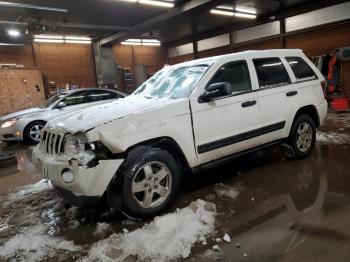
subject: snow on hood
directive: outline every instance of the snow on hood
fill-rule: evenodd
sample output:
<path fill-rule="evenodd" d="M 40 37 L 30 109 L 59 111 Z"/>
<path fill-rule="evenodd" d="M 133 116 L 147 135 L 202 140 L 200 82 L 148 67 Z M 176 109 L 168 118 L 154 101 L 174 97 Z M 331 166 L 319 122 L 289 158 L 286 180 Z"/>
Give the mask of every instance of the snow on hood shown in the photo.
<path fill-rule="evenodd" d="M 99 126 L 117 119 L 123 118 L 132 114 L 136 114 L 157 108 L 163 107 L 171 103 L 176 103 L 177 100 L 174 100 L 166 98 L 149 98 L 139 95 L 131 95 L 131 96 L 111 102 L 68 113 L 58 117 L 48 122 L 46 126 L 50 129 L 61 129 L 73 134 L 79 132 L 84 132 L 95 127 Z"/>
<path fill-rule="evenodd" d="M 23 110 L 16 112 L 3 116 L 0 118 L 0 122 L 3 122 L 12 119 L 14 119 L 29 115 L 35 113 L 40 112 L 48 110 L 44 108 L 31 108 L 29 109 Z"/>

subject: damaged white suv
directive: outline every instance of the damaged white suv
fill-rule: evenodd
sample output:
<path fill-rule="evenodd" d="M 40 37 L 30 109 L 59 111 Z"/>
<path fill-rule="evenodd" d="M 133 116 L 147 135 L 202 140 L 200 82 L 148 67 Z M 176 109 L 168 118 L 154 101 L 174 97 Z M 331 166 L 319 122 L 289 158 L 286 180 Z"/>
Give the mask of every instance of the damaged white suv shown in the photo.
<path fill-rule="evenodd" d="M 189 172 L 211 167 L 244 153 L 255 151 L 267 146 L 282 144 L 287 157 L 301 158 L 309 155 L 315 144 L 315 131 L 325 118 L 327 111 L 327 104 L 324 98 L 322 87 L 323 77 L 315 67 L 300 50 L 267 50 L 265 51 L 250 51 L 202 59 L 166 67 L 160 71 L 136 90 L 132 95 L 124 99 L 89 108 L 49 122 L 45 127 L 41 142 L 34 151 L 34 160 L 44 177 L 49 179 L 60 196 L 70 203 L 84 206 L 93 204 L 103 200 L 112 208 L 120 209 L 133 218 L 145 218 L 157 215 L 164 211 L 177 192 L 181 176 Z"/>

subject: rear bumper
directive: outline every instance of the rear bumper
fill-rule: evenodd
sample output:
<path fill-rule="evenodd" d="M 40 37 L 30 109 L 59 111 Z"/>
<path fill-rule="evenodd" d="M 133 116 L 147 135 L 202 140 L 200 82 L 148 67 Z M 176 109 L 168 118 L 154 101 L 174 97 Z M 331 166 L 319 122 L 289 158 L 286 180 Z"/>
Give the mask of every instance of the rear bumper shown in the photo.
<path fill-rule="evenodd" d="M 325 119 L 327 115 L 328 109 L 328 104 L 326 100 L 325 100 L 317 106 L 319 116 L 320 126 L 321 126 Z"/>

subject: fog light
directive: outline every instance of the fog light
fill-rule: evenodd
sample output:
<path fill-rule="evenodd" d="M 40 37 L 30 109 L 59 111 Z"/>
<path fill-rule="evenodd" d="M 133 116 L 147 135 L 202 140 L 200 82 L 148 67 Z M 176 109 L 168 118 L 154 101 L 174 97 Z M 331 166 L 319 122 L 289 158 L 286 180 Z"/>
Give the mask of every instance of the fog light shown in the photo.
<path fill-rule="evenodd" d="M 21 132 L 17 131 L 16 134 L 16 136 L 21 136 Z"/>
<path fill-rule="evenodd" d="M 74 180 L 74 173 L 69 169 L 65 169 L 64 171 L 63 169 L 61 176 L 62 180 L 66 183 L 72 183 Z"/>

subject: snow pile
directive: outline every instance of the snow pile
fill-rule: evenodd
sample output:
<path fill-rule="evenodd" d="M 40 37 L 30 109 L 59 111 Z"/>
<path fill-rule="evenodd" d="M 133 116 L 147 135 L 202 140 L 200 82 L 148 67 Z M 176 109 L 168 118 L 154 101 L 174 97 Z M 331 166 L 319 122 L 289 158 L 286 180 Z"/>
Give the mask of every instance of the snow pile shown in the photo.
<path fill-rule="evenodd" d="M 37 261 L 42 259 L 49 254 L 55 250 L 78 251 L 79 247 L 75 246 L 73 242 L 58 238 L 53 237 L 45 234 L 46 229 L 45 226 L 39 226 L 31 227 L 24 229 L 21 233 L 14 236 L 1 247 L 0 252 L 0 257 L 4 258 L 5 260 L 10 258 L 16 256 L 16 258 L 27 258 L 31 261 Z"/>
<path fill-rule="evenodd" d="M 25 198 L 31 195 L 37 194 L 47 190 L 53 189 L 51 184 L 48 180 L 44 179 L 43 179 L 38 182 L 37 183 L 25 186 L 19 188 L 19 190 L 13 193 L 10 193 L 8 196 L 8 203 L 14 202 Z"/>
<path fill-rule="evenodd" d="M 232 199 L 236 199 L 239 195 L 240 193 L 236 188 L 220 183 L 215 186 L 215 190 L 216 194 L 220 197 L 224 196 Z"/>
<path fill-rule="evenodd" d="M 96 229 L 93 234 L 95 236 L 104 236 L 107 232 L 111 230 L 111 225 L 106 223 L 97 223 Z"/>
<path fill-rule="evenodd" d="M 350 143 L 350 135 L 345 134 L 341 134 L 333 132 L 325 132 L 317 131 L 316 137 L 316 141 L 319 143 L 339 144 L 343 144 Z"/>
<path fill-rule="evenodd" d="M 140 260 L 161 261 L 170 261 L 176 259 L 186 258 L 190 255 L 192 246 L 198 241 L 209 234 L 214 231 L 215 213 L 215 206 L 202 200 L 198 200 L 187 207 L 182 209 L 178 209 L 176 212 L 159 217 L 149 224 L 140 229 L 137 229 L 131 232 L 122 234 L 113 234 L 108 238 L 95 244 L 90 251 L 88 258 L 84 261 L 122 261 L 128 257 L 132 256 L 136 257 Z"/>

